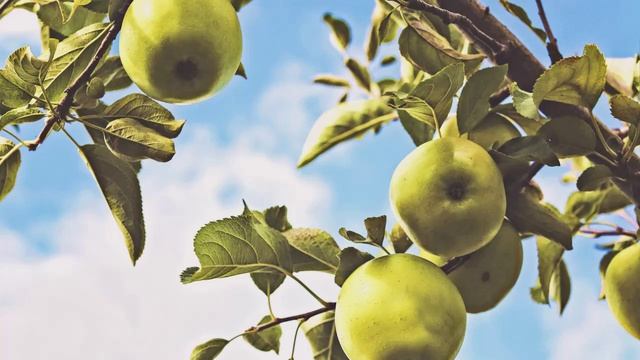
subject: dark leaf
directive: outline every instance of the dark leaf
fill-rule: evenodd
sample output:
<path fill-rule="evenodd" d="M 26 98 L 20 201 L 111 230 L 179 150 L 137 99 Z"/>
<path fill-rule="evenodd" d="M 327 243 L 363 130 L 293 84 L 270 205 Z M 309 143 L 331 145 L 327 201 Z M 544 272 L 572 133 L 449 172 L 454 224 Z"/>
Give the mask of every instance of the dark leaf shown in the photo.
<path fill-rule="evenodd" d="M 335 283 L 340 286 L 342 286 L 350 274 L 354 271 L 360 266 L 368 261 L 372 260 L 374 258 L 371 254 L 364 252 L 352 247 L 349 247 L 342 250 L 340 254 L 340 259 L 339 266 L 335 274 Z"/>
<path fill-rule="evenodd" d="M 282 333 L 281 325 L 277 325 L 258 332 L 250 332 L 243 335 L 244 339 L 255 348 L 263 352 L 273 351 L 277 354 L 279 354 L 280 346 L 280 340 Z M 264 324 L 272 321 L 271 315 L 267 315 L 261 319 L 258 325 Z"/>
<path fill-rule="evenodd" d="M 490 108 L 489 100 L 492 94 L 498 90 L 503 82 L 507 72 L 507 65 L 501 65 L 499 66 L 482 69 L 472 75 L 462 90 L 458 104 L 457 111 L 458 128 L 461 135 L 474 129 L 489 112 Z"/>

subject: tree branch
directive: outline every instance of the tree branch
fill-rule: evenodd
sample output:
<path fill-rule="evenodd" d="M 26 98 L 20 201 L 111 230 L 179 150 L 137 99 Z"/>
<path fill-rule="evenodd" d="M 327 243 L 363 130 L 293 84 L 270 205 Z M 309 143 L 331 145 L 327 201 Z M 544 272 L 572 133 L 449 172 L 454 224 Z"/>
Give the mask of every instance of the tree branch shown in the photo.
<path fill-rule="evenodd" d="M 587 228 L 583 229 L 580 229 L 580 233 L 593 235 L 594 238 L 599 238 L 605 236 L 626 236 L 630 237 L 634 239 L 637 237 L 636 232 L 629 231 L 621 227 L 617 227 L 613 230 L 596 230 Z"/>
<path fill-rule="evenodd" d="M 508 52 L 508 46 L 498 41 L 478 28 L 470 19 L 458 13 L 452 12 L 440 7 L 428 3 L 423 0 L 406 0 L 406 6 L 414 10 L 429 12 L 441 18 L 444 23 L 458 25 L 462 30 L 470 35 L 474 39 L 476 43 L 480 43 L 485 50 L 489 50 L 496 58 L 501 58 Z"/>
<path fill-rule="evenodd" d="M 549 56 L 552 63 L 553 64 L 562 59 L 563 57 L 559 50 L 556 39 L 553 33 L 549 22 L 547 18 L 545 10 L 541 0 L 536 0 L 539 15 L 546 33 L 547 35 L 548 41 L 546 45 Z"/>
<path fill-rule="evenodd" d="M 305 321 L 314 316 L 320 314 L 330 311 L 335 310 L 336 302 L 330 302 L 324 307 L 308 312 L 300 314 L 287 317 L 279 318 L 274 318 L 273 320 L 266 323 L 251 327 L 244 332 L 244 334 L 251 333 L 256 333 L 286 322 L 297 320 L 303 320 Z"/>
<path fill-rule="evenodd" d="M 526 91 L 532 91 L 535 81 L 547 69 L 512 32 L 489 12 L 487 7 L 483 6 L 478 0 L 448 0 L 440 2 L 441 8 L 451 13 L 455 13 L 467 19 L 485 35 L 479 37 L 476 32 L 465 31 L 472 41 L 476 42 L 487 36 L 502 44 L 508 44 L 508 52 L 504 52 L 502 57 L 491 52 L 486 53 L 494 63 L 508 63 L 508 77 L 517 83 L 519 87 Z M 640 157 L 633 155 L 626 164 L 616 161 L 612 170 L 618 178 L 613 180 L 619 188 L 637 204 L 640 204 L 640 181 L 635 174 L 640 168 Z M 555 117 L 571 115 L 579 117 L 592 126 L 591 116 L 586 109 L 576 106 L 554 102 L 545 101 L 541 104 L 540 108 L 543 113 L 551 118 Z M 604 135 L 605 140 L 615 149 L 623 149 L 622 140 L 600 121 L 596 119 L 596 125 Z M 601 157 L 590 155 L 589 159 L 595 163 L 610 166 L 610 162 L 603 162 Z M 604 149 L 599 143 L 597 151 L 602 154 L 606 154 Z M 431 10 L 428 6 L 424 11 Z M 438 11 L 432 14 L 439 15 Z"/>
<path fill-rule="evenodd" d="M 121 28 L 125 13 L 133 0 L 125 0 L 122 4 L 115 17 L 110 28 L 105 37 L 100 44 L 94 56 L 91 61 L 83 71 L 64 91 L 65 95 L 60 103 L 56 108 L 51 116 L 47 119 L 43 128 L 35 140 L 29 144 L 29 150 L 36 150 L 39 145 L 43 143 L 49 133 L 57 122 L 62 121 L 67 117 L 71 108 L 75 94 L 79 89 L 89 81 L 92 74 L 108 50 L 115 39 Z"/>

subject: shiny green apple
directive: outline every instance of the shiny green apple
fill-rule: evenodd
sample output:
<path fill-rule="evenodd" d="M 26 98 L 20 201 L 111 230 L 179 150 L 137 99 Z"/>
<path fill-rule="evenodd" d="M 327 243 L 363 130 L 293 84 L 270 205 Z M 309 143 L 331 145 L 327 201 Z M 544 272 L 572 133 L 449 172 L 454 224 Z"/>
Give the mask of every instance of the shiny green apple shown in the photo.
<path fill-rule="evenodd" d="M 466 315 L 463 301 L 457 289 L 440 269 L 426 260 L 412 254 L 395 254 L 371 260 L 358 268 L 349 276 L 343 285 L 338 298 L 335 313 L 335 326 L 339 341 L 350 360 L 447 360 L 455 358 L 463 341 L 466 325 Z"/>
<path fill-rule="evenodd" d="M 228 83 L 239 67 L 242 51 L 242 35 L 236 12 L 228 0 L 192 0 L 186 1 L 164 0 L 134 0 L 125 16 L 120 35 L 120 54 L 123 65 L 127 73 L 133 81 L 143 92 L 157 100 L 174 103 L 189 103 L 198 101 L 211 96 Z"/>
<path fill-rule="evenodd" d="M 604 282 L 604 289 L 607 302 L 614 316 L 627 332 L 636 338 L 640 340 L 640 284 L 639 280 L 640 272 L 640 244 L 635 244 L 623 250 L 614 257 L 606 270 Z"/>
<path fill-rule="evenodd" d="M 472 130 L 468 134 L 464 134 L 462 137 L 467 138 L 486 149 L 491 149 L 494 145 L 497 147 L 514 138 L 521 136 L 516 127 L 508 120 L 496 114 L 491 114 Z M 440 130 L 443 137 L 461 137 L 457 125 L 457 119 L 454 115 L 444 121 Z"/>
<path fill-rule="evenodd" d="M 505 221 L 493 240 L 480 249 L 472 253 L 468 259 L 460 266 L 447 275 L 460 291 L 468 313 L 480 313 L 494 308 L 511 290 L 519 277 L 523 261 L 523 254 L 522 243 L 516 230 L 509 222 Z"/>
<path fill-rule="evenodd" d="M 390 202 L 395 216 L 411 240 L 421 248 L 434 254 L 448 258 L 468 254 L 483 247 L 496 235 L 502 224 L 506 209 L 506 197 L 501 173 L 488 153 L 480 146 L 466 139 L 452 137 L 433 140 L 418 147 L 402 160 L 393 173 L 390 185 Z"/>

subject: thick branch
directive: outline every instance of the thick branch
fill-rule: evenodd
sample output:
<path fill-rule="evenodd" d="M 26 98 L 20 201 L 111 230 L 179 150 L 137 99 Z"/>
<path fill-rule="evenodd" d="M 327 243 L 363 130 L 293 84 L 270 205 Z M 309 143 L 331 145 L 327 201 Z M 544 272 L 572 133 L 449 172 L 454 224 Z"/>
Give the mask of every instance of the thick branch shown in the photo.
<path fill-rule="evenodd" d="M 280 318 L 274 318 L 272 321 L 249 328 L 243 333 L 256 333 L 286 322 L 298 320 L 302 320 L 305 321 L 314 316 L 320 314 L 330 311 L 334 310 L 336 305 L 334 302 L 332 302 L 327 304 L 327 306 L 308 312 L 301 314 Z"/>
<path fill-rule="evenodd" d="M 440 6 L 447 11 L 458 14 L 470 20 L 481 32 L 502 44 L 508 44 L 508 52 L 499 58 L 491 52 L 486 53 L 495 63 L 508 63 L 508 76 L 517 83 L 519 87 L 527 91 L 532 91 L 533 86 L 540 75 L 547 69 L 510 30 L 490 13 L 487 7 L 480 4 L 478 0 L 447 0 L 440 2 Z M 620 179 L 613 180 L 636 204 L 640 204 L 640 192 L 634 193 L 633 187 L 640 188 L 640 180 L 636 179 L 634 174 L 640 167 L 640 159 L 634 154 L 626 164 L 617 163 L 612 170 Z M 583 108 L 566 104 L 545 101 L 541 105 L 541 111 L 550 117 L 573 115 L 581 118 L 591 125 L 591 114 Z M 614 149 L 623 149 L 622 140 L 617 136 L 606 126 L 597 120 L 597 124 L 606 139 Z M 602 157 L 596 156 L 588 156 L 595 163 L 610 166 L 610 163 L 603 162 Z M 474 32 L 465 32 L 474 41 L 482 41 L 473 34 Z M 597 152 L 607 154 L 600 144 Z M 632 183 L 637 183 L 634 187 Z"/>
<path fill-rule="evenodd" d="M 132 0 L 125 0 L 114 19 L 112 24 L 105 37 L 100 44 L 94 56 L 91 61 L 83 71 L 64 91 L 65 95 L 60 103 L 56 108 L 53 114 L 46 120 L 45 125 L 35 140 L 29 144 L 29 150 L 36 150 L 39 145 L 43 143 L 49 133 L 57 122 L 62 121 L 67 117 L 71 108 L 76 92 L 89 81 L 92 74 L 104 56 L 108 51 L 111 45 L 115 39 L 121 28 L 124 16 Z"/>
<path fill-rule="evenodd" d="M 541 0 L 536 0 L 539 15 L 548 38 L 547 49 L 552 64 L 555 63 L 563 58 L 562 54 L 560 53 L 559 48 L 557 44 L 557 40 L 553 33 L 549 22 L 543 5 Z"/>

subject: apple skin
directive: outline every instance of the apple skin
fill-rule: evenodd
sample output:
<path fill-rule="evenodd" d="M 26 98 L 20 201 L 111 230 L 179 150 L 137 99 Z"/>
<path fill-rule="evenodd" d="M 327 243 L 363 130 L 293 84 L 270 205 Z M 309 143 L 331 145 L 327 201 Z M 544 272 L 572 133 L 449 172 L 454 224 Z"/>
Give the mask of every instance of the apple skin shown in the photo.
<path fill-rule="evenodd" d="M 467 134 L 462 135 L 486 149 L 490 149 L 494 144 L 497 147 L 512 139 L 521 136 L 516 127 L 508 120 L 496 114 L 491 114 L 472 130 Z M 444 121 L 440 130 L 443 137 L 461 137 L 457 125 L 457 118 L 453 116 Z"/>
<path fill-rule="evenodd" d="M 606 270 L 604 284 L 604 288 L 606 299 L 612 313 L 625 330 L 637 339 L 640 339 L 640 282 L 638 282 L 638 276 L 640 273 L 640 244 L 635 244 L 623 250 L 614 256 Z"/>
<path fill-rule="evenodd" d="M 186 1 L 164 0 L 135 0 L 128 9 L 123 22 L 120 38 L 120 55 L 125 70 L 135 84 L 148 96 L 161 101 L 173 103 L 192 103 L 211 96 L 228 83 L 239 67 L 242 51 L 242 35 L 236 12 L 228 0 L 192 0 Z"/>
<path fill-rule="evenodd" d="M 463 301 L 456 288 L 441 270 L 431 263 L 417 256 L 409 254 L 395 254 L 374 259 L 357 268 L 347 279 L 343 285 L 338 298 L 335 313 L 336 333 L 345 352 L 350 360 L 445 360 L 454 359 L 462 344 L 466 327 L 466 314 Z"/>
<path fill-rule="evenodd" d="M 492 240 L 502 225 L 506 209 L 506 198 L 502 175 L 490 155 L 480 146 L 466 139 L 452 137 L 433 140 L 419 146 L 401 161 L 395 170 L 390 183 L 390 203 L 396 218 L 411 240 L 421 248 L 431 253 L 448 258 L 465 255 L 477 250 Z"/>
<path fill-rule="evenodd" d="M 475 252 L 459 267 L 447 275 L 459 290 L 463 299 L 468 313 L 478 313 L 490 310 L 503 300 L 516 283 L 521 271 L 523 260 L 523 250 L 521 241 L 515 229 L 509 222 L 505 221 L 495 238 L 491 242 Z"/>

